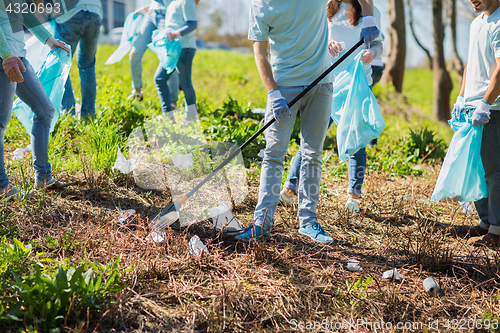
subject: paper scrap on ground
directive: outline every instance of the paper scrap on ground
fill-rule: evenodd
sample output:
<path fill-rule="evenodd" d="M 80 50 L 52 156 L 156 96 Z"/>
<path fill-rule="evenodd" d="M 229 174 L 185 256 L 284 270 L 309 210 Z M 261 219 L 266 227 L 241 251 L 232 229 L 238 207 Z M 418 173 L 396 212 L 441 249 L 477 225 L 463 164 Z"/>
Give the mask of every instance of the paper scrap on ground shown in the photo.
<path fill-rule="evenodd" d="M 193 163 L 192 153 L 191 153 L 184 155 L 180 154 L 172 155 L 172 160 L 175 166 L 176 166 L 181 169 L 188 170 L 190 169 L 194 162 Z"/>
<path fill-rule="evenodd" d="M 123 173 L 123 174 L 127 174 L 133 171 L 136 167 L 135 163 L 135 159 L 133 159 L 127 160 L 122 153 L 119 147 L 117 149 L 117 158 L 114 165 L 111 169 L 116 169 Z"/>
<path fill-rule="evenodd" d="M 126 210 L 122 210 L 120 215 L 117 220 L 117 223 L 121 223 L 125 222 L 128 218 L 135 215 L 136 213 L 137 212 L 133 209 L 130 209 Z"/>
<path fill-rule="evenodd" d="M 214 227 L 219 231 L 231 232 L 240 231 L 242 230 L 242 228 L 228 206 L 223 203 L 216 207 L 209 209 L 209 212 L 213 222 Z"/>
<path fill-rule="evenodd" d="M 31 144 L 24 148 L 18 148 L 14 150 L 13 155 L 13 159 L 19 161 L 23 159 L 31 152 L 32 152 L 32 148 Z"/>
<path fill-rule="evenodd" d="M 403 275 L 398 272 L 396 268 L 383 272 L 382 279 L 387 279 L 389 278 L 395 280 L 401 280 L 405 277 Z"/>
<path fill-rule="evenodd" d="M 354 272 L 360 271 L 359 272 L 363 271 L 363 268 L 359 265 L 359 261 L 354 259 L 350 259 L 348 263 L 347 264 L 347 270 Z"/>
<path fill-rule="evenodd" d="M 201 256 L 202 252 L 209 253 L 207 248 L 206 247 L 197 235 L 196 235 L 192 237 L 189 242 L 189 250 L 192 255 Z"/>
<path fill-rule="evenodd" d="M 166 235 L 164 232 L 158 232 L 154 230 L 146 237 L 147 242 L 148 241 L 151 241 L 155 243 L 161 243 L 165 241 Z"/>
<path fill-rule="evenodd" d="M 474 212 L 472 207 L 470 203 L 468 202 L 464 202 L 458 201 L 458 202 L 462 208 L 463 209 L 463 213 L 467 215 L 473 215 Z"/>

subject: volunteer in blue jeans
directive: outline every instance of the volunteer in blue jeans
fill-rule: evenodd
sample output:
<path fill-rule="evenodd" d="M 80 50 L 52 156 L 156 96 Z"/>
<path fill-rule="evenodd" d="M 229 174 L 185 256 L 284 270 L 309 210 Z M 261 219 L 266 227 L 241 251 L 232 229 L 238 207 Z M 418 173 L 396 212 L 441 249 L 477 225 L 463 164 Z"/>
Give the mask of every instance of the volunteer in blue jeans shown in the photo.
<path fill-rule="evenodd" d="M 290 109 L 287 104 L 328 68 L 331 64 L 330 53 L 334 57 L 338 54 L 328 52 L 328 22 L 325 14 L 326 0 L 295 1 L 277 0 L 251 0 L 249 38 L 253 43 L 256 64 L 260 75 L 268 94 L 265 118 L 267 124 L 273 117 L 277 120 L 265 131 L 266 145 L 261 171 L 258 202 L 253 217 L 253 223 L 235 238 L 245 241 L 269 237 L 277 204 L 279 200 L 284 158 L 286 154 L 295 120 L 299 112 L 301 116 L 301 144 L 303 156 L 301 167 L 301 175 L 298 186 L 298 214 L 300 225 L 299 232 L 315 241 L 327 243 L 333 240 L 323 229 L 317 220 L 316 210 L 319 196 L 321 173 L 321 158 L 331 107 L 333 74 L 328 75 Z M 370 42 L 380 33 L 373 23 L 365 28 L 362 35 Z M 367 14 L 373 14 L 373 5 L 371 1 L 363 1 Z M 267 51 L 270 44 L 270 59 Z"/>
<path fill-rule="evenodd" d="M 65 184 L 54 179 L 51 174 L 51 168 L 48 156 L 49 133 L 51 123 L 55 110 L 43 88 L 36 74 L 25 57 L 23 25 L 27 27 L 39 40 L 52 48 L 61 48 L 69 52 L 64 43 L 57 40 L 43 27 L 35 16 L 28 13 L 11 17 L 7 14 L 4 1 L 0 1 L 0 142 L 0 200 L 18 195 L 16 187 L 10 184 L 4 165 L 4 135 L 11 117 L 13 103 L 15 94 L 28 105 L 34 112 L 34 118 L 32 131 L 33 161 L 35 172 L 35 189 L 47 187 L 64 187 Z"/>
<path fill-rule="evenodd" d="M 77 4 L 70 8 L 67 7 L 75 2 L 61 0 L 66 9 L 64 14 L 55 18 L 56 24 L 56 28 L 55 37 L 60 39 L 71 46 L 72 56 L 76 50 L 77 64 L 79 70 L 81 91 L 81 119 L 86 119 L 95 117 L 96 86 L 95 61 L 95 55 L 97 50 L 98 40 L 101 23 L 102 12 L 100 0 L 78 0 Z M 68 111 L 75 116 L 75 99 L 70 78 L 68 77 L 65 86 L 65 90 L 62 101 L 62 109 Z"/>
<path fill-rule="evenodd" d="M 363 18 L 361 11 L 361 6 L 358 0 L 344 0 L 340 1 L 334 0 L 328 3 L 327 8 L 329 39 L 329 48 L 333 48 L 339 52 L 344 50 L 340 43 L 344 43 L 346 49 L 350 49 L 359 41 L 359 37 L 362 29 L 363 23 L 367 18 Z M 363 148 L 350 157 L 348 169 L 349 181 L 347 191 L 348 197 L 345 208 L 351 212 L 358 212 L 362 187 L 364 179 L 366 167 L 366 149 Z M 288 205 L 297 191 L 300 176 L 300 170 L 302 158 L 302 153 L 300 148 L 295 157 L 288 176 L 280 196 L 280 201 Z M 362 50 L 363 54 L 360 60 L 367 66 L 362 66 L 369 85 L 372 86 L 372 68 L 370 65 L 373 59 L 377 58 L 383 53 L 382 35 L 380 35 L 370 43 L 369 48 Z M 333 71 L 336 75 L 345 70 L 354 59 L 357 53 L 354 52 Z M 376 25 L 380 27 L 380 14 L 377 8 L 374 8 L 374 16 L 368 17 L 368 20 L 375 18 Z M 332 124 L 333 120 L 331 117 L 329 121 L 329 126 Z"/>
<path fill-rule="evenodd" d="M 193 61 L 196 51 L 196 44 L 193 32 L 197 27 L 197 18 L 196 5 L 199 0 L 174 0 L 167 6 L 166 21 L 166 26 L 170 30 L 167 34 L 168 40 L 174 40 L 178 39 L 181 43 L 182 49 L 177 65 L 179 80 L 179 85 L 184 94 L 187 106 L 185 119 L 182 125 L 186 126 L 197 118 L 196 101 L 196 96 L 191 78 Z M 157 69 L 154 79 L 159 95 L 163 114 L 166 114 L 172 110 L 170 91 L 168 82 L 172 73 L 168 74 L 160 63 Z"/>
<path fill-rule="evenodd" d="M 166 7 L 172 0 L 153 0 L 150 4 L 139 9 L 134 12 L 134 15 L 143 15 L 144 17 L 138 32 L 134 38 L 133 43 L 133 47 L 130 53 L 130 65 L 132 77 L 133 90 L 126 98 L 131 99 L 135 98 L 139 101 L 143 101 L 143 94 L 142 89 L 143 85 L 142 78 L 142 58 L 147 48 L 147 46 L 152 40 L 152 34 L 154 30 L 163 29 L 166 10 Z M 178 80 L 178 73 L 176 69 L 171 75 L 169 82 L 169 86 L 171 93 L 171 104 L 174 110 L 177 106 L 179 85 Z"/>
<path fill-rule="evenodd" d="M 470 27 L 470 34 L 468 58 L 468 62 L 464 72 L 462 85 L 459 96 L 452 113 L 452 118 L 459 120 L 461 111 L 471 114 L 473 126 L 484 126 L 481 148 L 481 156 L 485 172 L 485 177 L 488 197 L 475 202 L 475 206 L 481 221 L 478 226 L 460 226 L 456 229 L 464 235 L 476 236 L 469 239 L 472 244 L 498 248 L 500 244 L 500 157 L 498 150 L 500 143 L 500 9 L 500 0 L 491 0 L 489 1 L 478 1 L 472 4 L 474 11 L 481 14 L 475 18 Z"/>

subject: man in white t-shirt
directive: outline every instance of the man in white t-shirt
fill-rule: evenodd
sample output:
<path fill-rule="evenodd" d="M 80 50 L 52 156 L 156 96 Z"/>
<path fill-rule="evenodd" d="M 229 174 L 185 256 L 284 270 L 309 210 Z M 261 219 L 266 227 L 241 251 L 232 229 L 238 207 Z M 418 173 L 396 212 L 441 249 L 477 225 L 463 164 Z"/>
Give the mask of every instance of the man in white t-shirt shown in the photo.
<path fill-rule="evenodd" d="M 470 29 L 470 38 L 468 58 L 468 63 L 464 71 L 463 82 L 452 116 L 458 119 L 459 113 L 466 110 L 472 114 L 472 126 L 484 126 L 481 150 L 481 156 L 484 166 L 488 197 L 475 202 L 476 209 L 481 220 L 479 226 L 459 226 L 458 231 L 463 234 L 468 234 L 474 237 L 468 240 L 475 245 L 484 245 L 497 248 L 500 244 L 499 238 L 500 232 L 500 155 L 497 150 L 500 145 L 500 11 L 500 0 L 476 0 L 471 3 L 475 12 L 481 13 L 472 23 Z"/>
<path fill-rule="evenodd" d="M 321 157 L 331 111 L 333 74 L 328 75 L 305 95 L 290 109 L 287 105 L 331 65 L 331 56 L 337 56 L 328 50 L 327 0 L 292 1 L 286 0 L 251 0 L 250 21 L 248 38 L 253 41 L 253 46 L 257 68 L 268 94 L 265 122 L 268 123 L 273 117 L 277 120 L 265 131 L 266 145 L 261 171 L 258 202 L 253 217 L 253 223 L 241 234 L 236 239 L 247 241 L 269 237 L 280 194 L 284 160 L 296 118 L 300 112 L 300 126 L 302 159 L 298 189 L 298 214 L 300 225 L 299 232 L 317 242 L 326 243 L 334 241 L 323 229 L 317 220 L 316 210 L 319 197 L 321 174 Z M 379 35 L 373 14 L 373 0 L 361 0 L 365 17 L 361 34 L 368 44 Z M 270 45 L 270 58 L 267 56 Z"/>

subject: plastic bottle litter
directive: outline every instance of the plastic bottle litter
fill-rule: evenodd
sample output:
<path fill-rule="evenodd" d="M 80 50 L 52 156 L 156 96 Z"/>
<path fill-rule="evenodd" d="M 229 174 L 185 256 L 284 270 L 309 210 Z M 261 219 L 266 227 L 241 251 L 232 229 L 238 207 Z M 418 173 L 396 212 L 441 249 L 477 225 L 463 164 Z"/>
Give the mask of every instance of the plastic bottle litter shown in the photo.
<path fill-rule="evenodd" d="M 28 154 L 32 152 L 32 148 L 31 144 L 24 148 L 18 148 L 14 150 L 13 155 L 13 159 L 19 161 L 24 159 Z"/>
<path fill-rule="evenodd" d="M 390 278 L 390 279 L 398 281 L 403 279 L 404 277 L 403 275 L 398 272 L 396 268 L 383 272 L 382 279 L 386 279 Z"/>
<path fill-rule="evenodd" d="M 243 230 L 241 226 L 229 208 L 226 204 L 222 203 L 215 208 L 208 209 L 208 210 L 213 222 L 213 226 L 219 231 L 230 232 L 235 232 Z"/>
<path fill-rule="evenodd" d="M 458 201 L 458 202 L 462 208 L 463 209 L 463 213 L 467 215 L 473 215 L 474 213 L 473 209 L 470 203 L 468 202 L 464 202 Z"/>
<path fill-rule="evenodd" d="M 118 146 L 117 153 L 117 158 L 114 165 L 111 169 L 116 169 L 123 173 L 123 174 L 127 174 L 131 172 L 136 168 L 135 159 L 133 159 L 127 160 L 122 153 L 119 147 Z"/>
<path fill-rule="evenodd" d="M 201 256 L 202 252 L 209 253 L 207 248 L 206 247 L 197 235 L 196 235 L 192 237 L 189 242 L 189 250 L 192 255 Z"/>
<path fill-rule="evenodd" d="M 432 296 L 436 296 L 439 294 L 440 290 L 440 289 L 432 277 L 428 277 L 423 281 L 423 285 L 427 293 Z"/>
<path fill-rule="evenodd" d="M 359 261 L 354 259 L 350 259 L 348 263 L 347 264 L 347 270 L 348 270 L 352 272 L 359 272 L 363 271 L 363 268 L 359 265 Z"/>

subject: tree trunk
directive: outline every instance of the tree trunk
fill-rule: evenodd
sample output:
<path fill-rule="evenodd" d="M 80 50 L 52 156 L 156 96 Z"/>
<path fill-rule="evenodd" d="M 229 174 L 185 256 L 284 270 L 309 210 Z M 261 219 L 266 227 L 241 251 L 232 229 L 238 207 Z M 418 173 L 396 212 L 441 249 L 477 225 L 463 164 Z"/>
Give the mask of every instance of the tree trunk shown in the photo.
<path fill-rule="evenodd" d="M 457 9 L 455 0 L 449 0 L 449 10 L 450 24 L 452 44 L 452 55 L 453 59 L 452 64 L 452 70 L 457 70 L 459 78 L 458 76 L 459 85 L 461 85 L 463 77 L 464 66 L 462 61 L 458 54 L 457 41 L 457 24 L 456 20 L 457 16 Z"/>
<path fill-rule="evenodd" d="M 443 23 L 443 0 L 432 0 L 433 12 L 433 25 L 434 47 L 433 67 L 434 79 L 433 116 L 440 121 L 446 122 L 450 117 L 450 95 L 453 85 L 445 64 L 443 41 L 444 43 L 444 31 L 445 27 Z"/>
<path fill-rule="evenodd" d="M 404 0 L 388 0 L 388 9 L 389 25 L 388 29 L 390 50 L 389 57 L 381 81 L 382 85 L 391 81 L 396 91 L 401 93 L 402 90 L 405 66 L 406 48 L 406 32 L 405 21 Z"/>
<path fill-rule="evenodd" d="M 408 0 L 407 2 L 408 6 L 409 22 L 409 26 L 412 34 L 416 42 L 419 46 L 425 53 L 428 59 L 428 65 L 432 71 L 432 67 L 433 65 L 432 56 L 427 48 L 423 46 L 416 34 L 416 32 L 414 28 L 413 15 L 413 8 L 411 2 L 413 0 Z M 453 1 L 455 0 L 451 0 L 449 1 Z"/>

